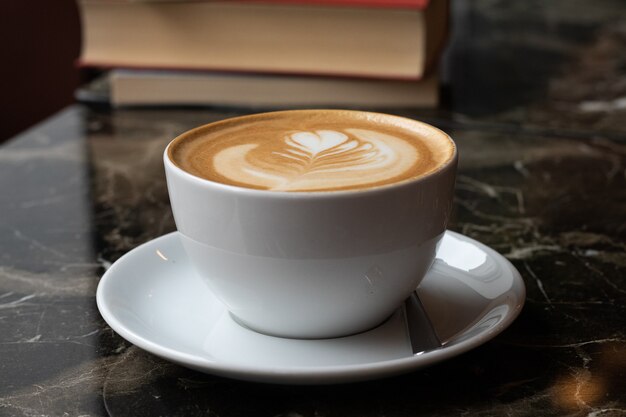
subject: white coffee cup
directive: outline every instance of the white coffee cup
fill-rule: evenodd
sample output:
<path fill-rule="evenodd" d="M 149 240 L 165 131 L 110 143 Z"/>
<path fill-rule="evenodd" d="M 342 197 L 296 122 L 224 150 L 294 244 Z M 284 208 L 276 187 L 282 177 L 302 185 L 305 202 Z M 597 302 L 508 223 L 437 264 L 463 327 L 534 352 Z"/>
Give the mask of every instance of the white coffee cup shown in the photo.
<path fill-rule="evenodd" d="M 373 328 L 389 317 L 416 288 L 433 262 L 438 244 L 446 229 L 452 202 L 457 160 L 457 154 L 435 171 L 419 178 L 390 185 L 363 190 L 324 192 L 291 192 L 259 190 L 228 185 L 203 179 L 184 171 L 171 161 L 167 148 L 163 156 L 172 210 L 182 243 L 193 265 L 212 291 L 240 323 L 254 330 L 276 336 L 296 338 L 327 338 L 348 335 Z M 429 127 L 438 132 L 454 146 L 449 136 L 433 127 Z"/>

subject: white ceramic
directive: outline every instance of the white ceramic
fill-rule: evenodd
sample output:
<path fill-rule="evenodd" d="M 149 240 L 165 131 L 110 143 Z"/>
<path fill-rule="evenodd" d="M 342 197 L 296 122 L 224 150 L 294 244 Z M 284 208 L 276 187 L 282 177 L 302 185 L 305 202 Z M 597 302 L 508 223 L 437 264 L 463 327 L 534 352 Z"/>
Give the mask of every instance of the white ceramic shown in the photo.
<path fill-rule="evenodd" d="M 171 204 L 178 231 L 182 234 L 182 243 L 192 262 L 213 292 L 240 321 L 260 332 L 280 336 L 304 338 L 323 338 L 357 333 L 377 326 L 394 311 L 419 283 L 433 261 L 437 245 L 446 228 L 453 195 L 457 155 L 435 172 L 414 180 L 362 191 L 320 192 L 297 192 L 265 191 L 232 186 L 205 180 L 187 173 L 171 162 L 167 147 L 163 156 Z M 455 146 L 444 132 L 423 123 L 410 121 L 417 134 L 439 137 Z M 211 124 L 180 135 L 196 135 Z"/>
<path fill-rule="evenodd" d="M 491 249 L 471 239 L 448 231 L 441 243 L 435 262 L 417 291 L 439 337 L 444 343 L 444 347 L 415 355 L 412 351 L 402 308 L 380 326 L 367 332 L 347 337 L 315 340 L 285 339 L 256 333 L 236 323 L 221 302 L 217 300 L 192 268 L 180 242 L 180 234 L 175 232 L 153 240 L 133 250 L 118 260 L 102 277 L 97 290 L 98 307 L 104 319 L 120 335 L 137 346 L 163 358 L 203 372 L 239 379 L 277 383 L 302 384 L 328 384 L 379 378 L 411 371 L 459 355 L 493 338 L 511 324 L 521 310 L 525 299 L 525 288 L 519 274 L 507 260 Z"/>

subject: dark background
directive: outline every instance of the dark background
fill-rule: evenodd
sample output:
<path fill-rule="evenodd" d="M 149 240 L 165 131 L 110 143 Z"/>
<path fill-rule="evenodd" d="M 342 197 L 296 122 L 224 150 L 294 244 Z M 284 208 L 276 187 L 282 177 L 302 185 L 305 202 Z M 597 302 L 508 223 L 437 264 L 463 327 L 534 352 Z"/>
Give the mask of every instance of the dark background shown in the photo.
<path fill-rule="evenodd" d="M 0 112 L 3 116 L 0 125 L 0 143 L 55 112 L 73 101 L 73 93 L 79 82 L 80 75 L 75 63 L 80 51 L 80 24 L 77 6 L 74 0 L 5 0 L 0 3 L 0 56 L 4 57 L 0 70 L 0 80 L 2 80 L 2 92 L 0 100 Z"/>

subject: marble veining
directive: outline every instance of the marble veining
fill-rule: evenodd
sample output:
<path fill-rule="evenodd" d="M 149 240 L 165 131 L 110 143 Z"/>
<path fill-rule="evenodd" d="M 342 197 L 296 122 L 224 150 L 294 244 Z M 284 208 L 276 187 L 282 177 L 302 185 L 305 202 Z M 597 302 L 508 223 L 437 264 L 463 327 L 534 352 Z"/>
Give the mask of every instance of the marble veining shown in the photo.
<path fill-rule="evenodd" d="M 461 159 L 452 228 L 478 239 L 506 255 L 522 272 L 528 288 L 528 304 L 515 324 L 491 343 L 453 360 L 419 372 L 388 380 L 332 387 L 295 387 L 252 384 L 199 374 L 151 356 L 117 337 L 99 318 L 93 298 L 99 275 L 131 247 L 174 229 L 160 163 L 161 151 L 173 134 L 221 114 L 201 112 L 139 113 L 99 113 L 73 107 L 39 129 L 49 133 L 57 123 L 86 126 L 83 134 L 67 140 L 86 141 L 88 146 L 66 146 L 77 153 L 57 165 L 66 179 L 64 199 L 51 199 L 46 192 L 60 174 L 42 182 L 42 172 L 57 170 L 52 162 L 19 176 L 20 189 L 9 187 L 17 179 L 13 174 L 28 158 L 2 163 L 4 188 L 16 194 L 2 204 L 9 216 L 3 220 L 3 264 L 0 270 L 0 348 L 3 370 L 0 388 L 0 415 L 104 415 L 194 415 L 209 412 L 215 415 L 248 415 L 254 411 L 264 415 L 401 415 L 406 412 L 440 415 L 625 415 L 623 374 L 626 366 L 626 337 L 624 333 L 624 230 L 621 202 L 625 188 L 623 140 L 512 135 L 458 128 L 449 131 L 458 143 Z M 35 160 L 41 155 L 39 136 L 26 135 L 4 148 L 23 156 L 32 149 Z M 46 220 L 42 212 L 64 216 L 64 228 L 53 218 Z M 184 120 L 174 128 L 170 120 Z M 34 221 L 45 226 L 36 228 L 30 224 Z M 48 133 L 54 141 L 64 138 Z"/>

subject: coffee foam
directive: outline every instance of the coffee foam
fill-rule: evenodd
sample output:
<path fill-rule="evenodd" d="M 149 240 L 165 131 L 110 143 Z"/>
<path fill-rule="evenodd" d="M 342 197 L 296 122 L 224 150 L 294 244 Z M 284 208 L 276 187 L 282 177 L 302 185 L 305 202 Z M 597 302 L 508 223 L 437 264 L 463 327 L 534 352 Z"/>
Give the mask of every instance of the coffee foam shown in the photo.
<path fill-rule="evenodd" d="M 330 191 L 370 188 L 399 182 L 428 174 L 452 158 L 455 146 L 443 132 L 418 122 L 398 117 L 374 113 L 334 110 L 304 110 L 268 113 L 231 119 L 204 126 L 182 135 L 173 142 L 169 150 L 169 158 L 182 169 L 201 178 L 236 186 L 277 191 Z"/>

